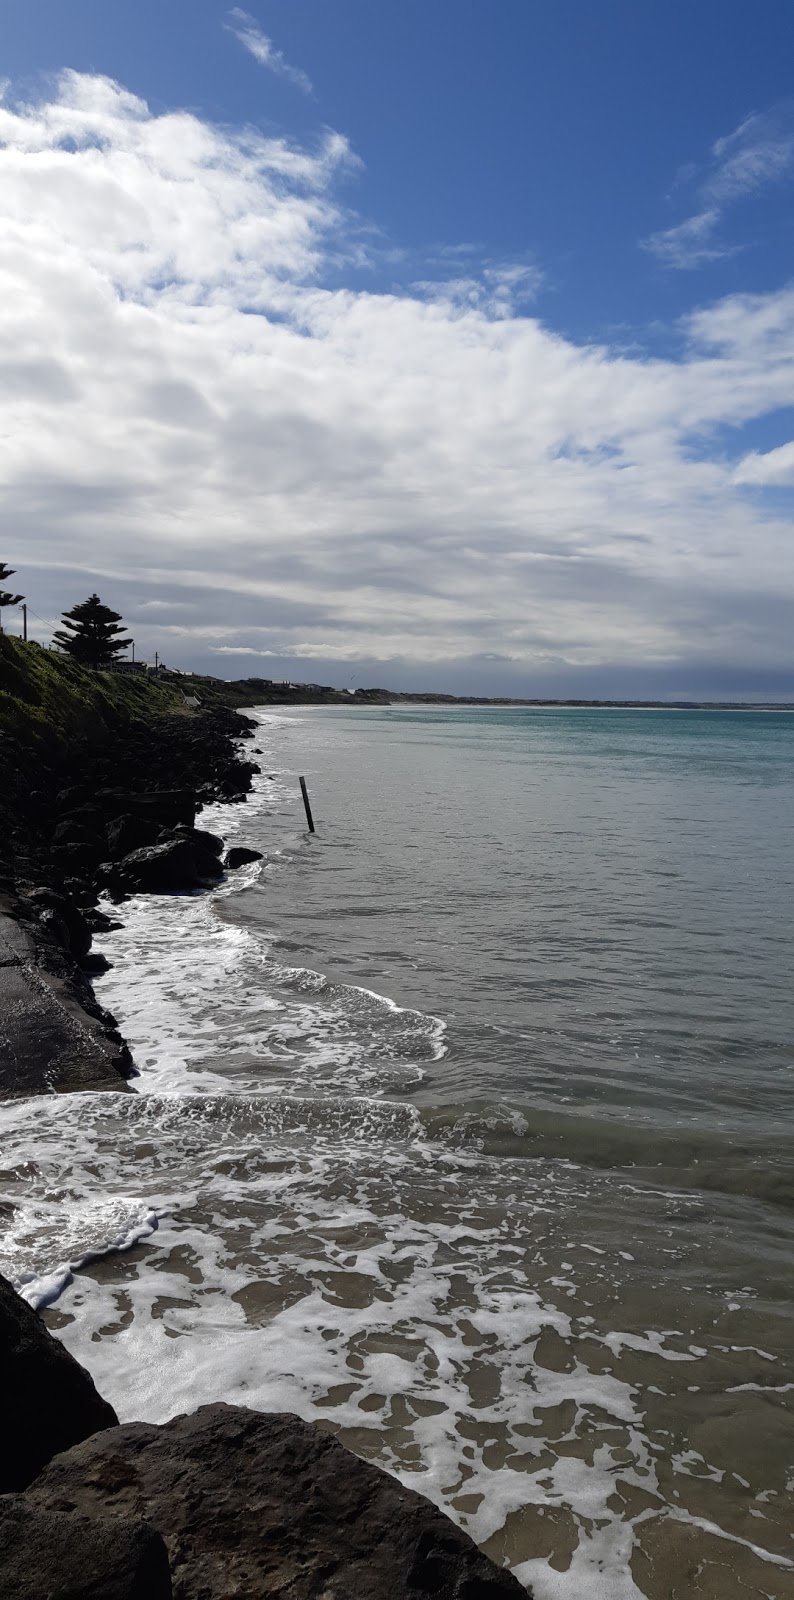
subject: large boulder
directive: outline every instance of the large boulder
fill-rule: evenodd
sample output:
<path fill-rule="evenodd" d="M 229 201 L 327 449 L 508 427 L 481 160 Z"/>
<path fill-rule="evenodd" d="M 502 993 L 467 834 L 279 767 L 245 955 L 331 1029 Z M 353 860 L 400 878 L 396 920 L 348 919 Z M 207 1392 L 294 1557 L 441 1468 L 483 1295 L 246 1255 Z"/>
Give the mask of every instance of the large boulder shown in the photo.
<path fill-rule="evenodd" d="M 224 864 L 229 869 L 235 869 L 245 864 L 263 859 L 262 853 L 248 847 L 240 846 L 233 846 L 227 851 Z"/>
<path fill-rule="evenodd" d="M 36 1312 L 18 1295 L 10 1283 L 0 1275 L 0 1369 L 3 1379 L 3 1407 L 0 1431 L 0 1495 L 25 1488 L 52 1456 L 98 1432 L 117 1426 L 117 1418 L 111 1406 L 99 1396 L 89 1375 L 48 1331 Z"/>
<path fill-rule="evenodd" d="M 181 825 L 172 831 L 175 836 L 187 838 L 199 850 L 219 858 L 223 854 L 224 843 L 222 838 L 207 830 L 192 828 Z"/>
<path fill-rule="evenodd" d="M 160 1534 L 142 1522 L 116 1518 L 83 1516 L 44 1509 L 28 1503 L 26 1495 L 0 1501 L 0 1600 L 171 1600 L 172 1588 L 166 1549 Z"/>
<path fill-rule="evenodd" d="M 198 873 L 193 847 L 187 839 L 176 839 L 136 850 L 125 856 L 118 866 L 117 873 L 118 881 L 126 892 L 165 892 L 189 889 L 198 884 Z"/>
<path fill-rule="evenodd" d="M 162 1425 L 128 1424 L 78 1446 L 50 1463 L 25 1498 L 45 1509 L 143 1518 L 163 1535 L 168 1551 L 175 1600 L 224 1600 L 230 1596 L 286 1596 L 296 1600 L 429 1600 L 526 1600 L 526 1592 L 513 1576 L 493 1565 L 461 1530 L 426 1499 L 348 1452 L 326 1432 L 289 1414 L 264 1414 L 216 1403 Z"/>
<path fill-rule="evenodd" d="M 148 847 L 158 842 L 161 832 L 161 825 L 156 819 L 132 815 L 128 813 L 114 818 L 106 827 L 106 842 L 109 855 L 112 860 L 119 860 L 136 850 Z"/>
<path fill-rule="evenodd" d="M 191 845 L 198 874 L 201 879 L 217 879 L 223 875 L 223 867 L 220 857 L 223 851 L 223 840 L 209 831 L 181 826 L 167 834 L 162 835 L 162 839 L 183 840 Z"/>

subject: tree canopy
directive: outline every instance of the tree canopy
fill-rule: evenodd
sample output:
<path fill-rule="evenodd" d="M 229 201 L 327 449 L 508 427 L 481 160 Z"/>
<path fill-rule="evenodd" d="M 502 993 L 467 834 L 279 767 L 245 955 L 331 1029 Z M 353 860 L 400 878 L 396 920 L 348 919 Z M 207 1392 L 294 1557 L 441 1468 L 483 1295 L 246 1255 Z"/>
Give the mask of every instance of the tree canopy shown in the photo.
<path fill-rule="evenodd" d="M 14 575 L 14 569 L 10 569 L 4 562 L 0 561 L 0 631 L 2 631 L 2 609 L 6 607 L 15 606 L 21 603 L 23 596 L 4 589 L 1 585 Z"/>
<path fill-rule="evenodd" d="M 61 616 L 65 631 L 57 631 L 54 635 L 54 643 L 82 665 L 96 668 L 109 667 L 132 642 L 124 633 L 120 615 L 102 603 L 97 594 L 93 594 L 85 601 L 76 605 Z"/>

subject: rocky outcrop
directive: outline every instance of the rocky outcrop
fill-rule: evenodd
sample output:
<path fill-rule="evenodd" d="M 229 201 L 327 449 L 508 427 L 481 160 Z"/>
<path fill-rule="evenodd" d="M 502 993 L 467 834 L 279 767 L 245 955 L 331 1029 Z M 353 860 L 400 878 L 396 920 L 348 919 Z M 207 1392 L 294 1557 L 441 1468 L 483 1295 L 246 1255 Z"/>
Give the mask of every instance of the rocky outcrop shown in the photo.
<path fill-rule="evenodd" d="M 53 909 L 46 899 L 40 911 L 0 895 L 0 1098 L 76 1090 L 126 1092 L 127 1080 L 135 1071 L 132 1059 L 111 1015 L 98 1004 L 87 977 L 68 949 L 72 917 Z M 18 917 L 26 913 L 32 920 L 22 923 Z"/>
<path fill-rule="evenodd" d="M 90 1376 L 48 1331 L 35 1311 L 19 1296 L 8 1281 L 0 1275 L 0 1366 L 3 1382 L 2 1425 L 0 1429 L 0 1495 L 25 1488 L 52 1457 L 102 1430 L 117 1427 L 117 1418 L 111 1406 L 98 1395 Z"/>
<path fill-rule="evenodd" d="M 0 1600 L 171 1600 L 172 1588 L 166 1548 L 161 1536 L 143 1522 L 111 1517 L 96 1518 L 49 1511 L 30 1504 L 25 1496 L 0 1501 Z"/>
<path fill-rule="evenodd" d="M 227 851 L 224 861 L 225 868 L 234 869 L 246 864 L 263 859 L 262 853 L 248 847 L 234 846 Z"/>
<path fill-rule="evenodd" d="M 289 1596 L 291 1600 L 429 1600 L 526 1600 L 526 1592 L 509 1573 L 497 1569 L 449 1519 L 426 1499 L 350 1453 L 326 1432 L 289 1414 L 265 1414 L 217 1403 L 163 1425 L 129 1424 L 92 1439 L 50 1462 L 25 1498 L 41 1509 L 144 1519 L 161 1533 L 168 1551 L 175 1600 L 224 1600 L 228 1596 Z"/>
<path fill-rule="evenodd" d="M 117 863 L 141 849 L 158 846 L 166 835 L 192 835 L 199 877 L 212 877 L 221 848 L 194 826 L 197 809 L 212 800 L 243 800 L 257 767 L 240 756 L 239 742 L 253 732 L 251 720 L 225 707 L 214 707 L 195 715 L 159 714 L 117 729 L 105 726 L 100 737 L 53 748 L 52 765 L 48 765 L 41 740 L 33 749 L 0 729 L 0 760 L 4 781 L 0 793 L 0 886 L 16 891 L 38 887 L 56 892 L 82 907 L 94 903 L 102 881 L 97 869 L 108 861 Z"/>
<path fill-rule="evenodd" d="M 163 713 L 158 700 L 150 716 L 98 719 L 94 735 L 67 740 L 44 719 L 33 719 L 27 730 L 20 710 L 14 733 L 0 727 L 0 1075 L 0 1096 L 112 1088 L 124 1090 L 135 1068 L 111 1016 L 97 1004 L 88 978 L 107 968 L 105 959 L 91 951 L 92 934 L 103 926 L 96 899 L 106 888 L 117 901 L 130 893 L 169 893 L 194 889 L 222 877 L 223 840 L 195 826 L 196 810 L 207 801 L 244 799 L 257 766 L 239 756 L 239 741 L 250 735 L 254 725 L 239 713 L 219 705 L 196 715 Z M 34 647 L 19 651 L 20 707 L 26 704 L 23 667 L 39 661 Z M 144 712 L 150 691 L 157 701 L 158 687 L 143 684 L 135 690 Z M 92 691 L 96 675 L 82 674 Z M 24 954 L 9 948 L 20 941 Z"/>

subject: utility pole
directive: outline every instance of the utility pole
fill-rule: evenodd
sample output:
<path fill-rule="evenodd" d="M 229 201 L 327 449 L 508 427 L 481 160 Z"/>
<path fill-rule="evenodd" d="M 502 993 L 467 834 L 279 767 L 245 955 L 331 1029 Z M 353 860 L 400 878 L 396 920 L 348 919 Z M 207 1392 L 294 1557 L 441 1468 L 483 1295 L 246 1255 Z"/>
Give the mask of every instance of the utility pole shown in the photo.
<path fill-rule="evenodd" d="M 157 651 L 155 651 L 155 668 L 157 671 L 159 664 L 159 656 Z"/>
<path fill-rule="evenodd" d="M 135 644 L 134 640 L 131 640 L 132 654 L 132 663 L 135 664 Z"/>
<path fill-rule="evenodd" d="M 23 623 L 23 641 L 27 642 L 28 635 L 27 628 L 27 607 L 26 603 L 22 603 Z"/>

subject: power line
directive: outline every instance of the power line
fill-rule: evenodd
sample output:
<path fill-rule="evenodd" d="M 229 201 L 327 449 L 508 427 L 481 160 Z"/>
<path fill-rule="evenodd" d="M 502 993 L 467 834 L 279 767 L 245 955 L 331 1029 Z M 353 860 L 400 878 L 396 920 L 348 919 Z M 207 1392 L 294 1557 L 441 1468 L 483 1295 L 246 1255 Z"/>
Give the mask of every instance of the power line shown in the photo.
<path fill-rule="evenodd" d="M 34 610 L 32 606 L 28 603 L 28 610 L 29 614 L 35 617 L 38 621 L 42 622 L 48 627 L 56 628 L 59 626 L 59 622 L 51 618 L 43 617 Z"/>

